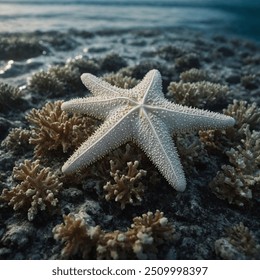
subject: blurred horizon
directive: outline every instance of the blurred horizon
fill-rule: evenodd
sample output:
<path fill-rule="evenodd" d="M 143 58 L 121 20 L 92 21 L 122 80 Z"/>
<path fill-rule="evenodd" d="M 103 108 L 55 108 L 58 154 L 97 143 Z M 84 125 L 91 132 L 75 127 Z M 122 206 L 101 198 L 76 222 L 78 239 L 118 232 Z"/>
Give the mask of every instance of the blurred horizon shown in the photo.
<path fill-rule="evenodd" d="M 162 0 L 160 1 L 148 0 L 53 0 L 0 0 L 0 32 L 29 32 L 39 30 L 43 31 L 52 30 L 82 29 L 91 31 L 101 29 L 124 29 L 147 28 L 179 28 L 195 29 L 204 32 L 246 37 L 260 42 L 260 0 L 254 0 L 247 1 L 239 0 L 228 1 L 224 0 Z"/>

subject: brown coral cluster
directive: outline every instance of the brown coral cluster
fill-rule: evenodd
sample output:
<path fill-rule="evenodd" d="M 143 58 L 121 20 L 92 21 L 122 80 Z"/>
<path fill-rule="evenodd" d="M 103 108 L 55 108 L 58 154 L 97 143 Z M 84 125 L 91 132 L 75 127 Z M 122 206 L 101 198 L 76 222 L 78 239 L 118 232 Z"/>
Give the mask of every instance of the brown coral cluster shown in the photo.
<path fill-rule="evenodd" d="M 259 259 L 260 255 L 260 245 L 256 241 L 253 233 L 242 223 L 241 223 L 227 230 L 227 237 L 219 239 L 215 242 L 215 251 L 218 257 L 222 259 L 227 259 L 231 260 L 238 259 Z"/>
<path fill-rule="evenodd" d="M 29 141 L 30 135 L 31 135 L 29 130 L 20 128 L 12 128 L 6 138 L 1 142 L 1 146 L 5 147 L 6 149 L 11 150 L 14 152 L 18 152 L 22 146 L 23 146 L 29 143 Z"/>
<path fill-rule="evenodd" d="M 179 82 L 171 82 L 168 87 L 168 92 L 166 96 L 171 100 L 172 98 L 176 103 L 188 106 L 203 108 L 210 104 L 214 103 L 226 97 L 228 91 L 228 87 L 223 85 L 206 81 L 201 81 L 190 83 L 192 82 L 185 82 L 181 81 Z"/>
<path fill-rule="evenodd" d="M 67 258 L 71 256 L 80 255 L 84 259 L 89 258 L 93 249 L 98 241 L 102 232 L 99 226 L 94 227 L 89 225 L 85 223 L 84 219 L 78 215 L 68 214 L 63 216 L 64 224 L 57 225 L 53 230 L 54 238 L 58 240 L 59 239 L 66 245 L 61 252 L 62 258 Z"/>
<path fill-rule="evenodd" d="M 196 165 L 201 159 L 205 154 L 206 152 L 198 136 L 193 134 L 185 133 L 187 134 L 181 134 L 175 135 L 173 136 L 177 139 L 174 141 L 176 144 L 176 146 L 186 173 L 188 172 L 192 172 L 196 170 Z"/>
<path fill-rule="evenodd" d="M 14 167 L 13 172 L 13 178 L 18 181 L 22 181 L 17 186 L 11 189 L 3 189 L 2 193 L 0 197 L 16 210 L 22 209 L 28 211 L 28 220 L 31 221 L 33 220 L 39 211 L 47 210 L 49 211 L 53 209 L 53 207 L 57 206 L 58 201 L 57 196 L 62 186 L 62 184 L 59 179 L 55 174 L 51 172 L 50 168 L 41 168 L 39 160 L 34 161 L 26 160 L 18 166 Z"/>
<path fill-rule="evenodd" d="M 246 138 L 241 140 L 241 144 L 234 148 L 232 148 L 228 151 L 226 153 L 229 159 L 230 165 L 222 165 L 222 171 L 218 172 L 216 176 L 210 184 L 210 187 L 217 196 L 223 199 L 226 199 L 230 202 L 242 206 L 251 202 L 252 198 L 259 198 L 260 186 L 260 132 L 256 131 L 251 132 L 248 125 L 245 130 Z"/>
<path fill-rule="evenodd" d="M 66 92 L 74 92 L 79 89 L 84 89 L 80 80 L 80 74 L 78 71 L 67 65 L 63 66 L 53 66 L 47 71 L 41 71 L 34 74 L 29 81 L 29 86 L 30 90 L 43 94 L 46 96 L 50 95 L 53 96 L 60 96 Z"/>
<path fill-rule="evenodd" d="M 116 86 L 120 88 L 128 89 L 132 88 L 137 85 L 139 81 L 137 79 L 121 74 L 123 73 L 117 72 L 119 73 L 114 73 L 108 74 L 103 77 L 104 80 L 108 82 L 112 85 Z"/>
<path fill-rule="evenodd" d="M 245 123 L 250 125 L 251 130 L 252 129 L 259 128 L 260 120 L 260 107 L 259 109 L 256 103 L 248 104 L 248 102 L 241 100 L 239 101 L 234 99 L 233 104 L 231 104 L 225 109 L 223 111 L 224 114 L 231 116 L 236 120 L 236 124 L 235 128 L 241 128 Z"/>
<path fill-rule="evenodd" d="M 26 115 L 27 120 L 31 123 L 32 134 L 29 140 L 30 144 L 35 145 L 35 154 L 38 158 L 44 155 L 49 151 L 56 150 L 62 150 L 64 154 L 70 149 L 74 149 L 77 147 L 93 132 L 95 123 L 96 121 L 88 117 L 80 116 L 75 115 L 77 114 L 70 115 L 64 111 L 61 110 L 62 101 L 56 101 L 53 103 L 49 102 L 41 109 L 32 109 L 30 113 Z"/>
<path fill-rule="evenodd" d="M 121 231 L 117 230 L 112 232 L 106 232 L 97 227 L 90 226 L 85 222 L 83 218 L 78 218 L 74 215 L 70 214 L 68 216 L 64 216 L 64 224 L 57 225 L 53 230 L 55 240 L 61 240 L 65 245 L 65 246 L 61 253 L 61 258 L 68 258 L 77 256 L 82 258 L 107 259 L 124 259 L 129 256 L 134 259 L 155 259 L 158 252 L 158 246 L 171 240 L 175 231 L 174 227 L 169 223 L 167 218 L 165 218 L 163 213 L 158 210 L 153 214 L 152 211 L 142 215 L 142 217 L 137 217 L 133 219 L 133 223 L 127 231 Z"/>
<path fill-rule="evenodd" d="M 11 108 L 14 105 L 16 105 L 21 101 L 22 93 L 19 88 L 11 86 L 11 85 L 4 83 L 0 82 L 0 110 L 2 111 L 6 111 L 6 110 Z"/>
<path fill-rule="evenodd" d="M 106 200 L 111 200 L 113 199 L 121 204 L 121 209 L 125 208 L 126 204 L 131 204 L 135 205 L 141 202 L 145 187 L 140 180 L 143 176 L 145 176 L 147 172 L 144 170 L 138 170 L 139 161 L 131 162 L 127 163 L 128 170 L 126 175 L 121 173 L 116 167 L 115 163 L 110 159 L 110 167 L 111 169 L 110 173 L 111 177 L 113 177 L 115 184 L 109 182 L 104 186 L 104 190 L 108 193 L 105 196 Z"/>
<path fill-rule="evenodd" d="M 181 73 L 180 76 L 181 80 L 186 83 L 189 82 L 194 82 L 207 81 L 211 81 L 215 79 L 205 71 L 201 69 L 193 68 L 190 69 Z"/>
<path fill-rule="evenodd" d="M 255 103 L 249 104 L 245 101 L 234 100 L 233 104 L 229 104 L 227 109 L 222 110 L 224 114 L 231 116 L 236 120 L 234 127 L 231 127 L 224 130 L 216 130 L 200 131 L 199 133 L 201 141 L 208 147 L 214 148 L 220 150 L 224 150 L 232 147 L 241 143 L 241 140 L 245 138 L 245 131 L 249 125 L 250 130 L 259 128 L 260 118 L 260 109 Z"/>
<path fill-rule="evenodd" d="M 216 149 L 228 157 L 229 164 L 223 165 L 217 174 L 210 184 L 210 187 L 216 195 L 220 198 L 228 200 L 231 203 L 241 206 L 251 203 L 255 199 L 259 200 L 260 186 L 260 139 L 260 132 L 257 130 L 252 130 L 252 128 L 258 128 L 260 117 L 260 110 L 255 103 L 249 105 L 247 102 L 234 100 L 233 104 L 230 104 L 227 109 L 224 110 L 224 113 L 235 118 L 236 122 L 235 126 L 226 130 L 221 130 L 200 132 L 200 138 L 204 144 L 212 149 Z"/>

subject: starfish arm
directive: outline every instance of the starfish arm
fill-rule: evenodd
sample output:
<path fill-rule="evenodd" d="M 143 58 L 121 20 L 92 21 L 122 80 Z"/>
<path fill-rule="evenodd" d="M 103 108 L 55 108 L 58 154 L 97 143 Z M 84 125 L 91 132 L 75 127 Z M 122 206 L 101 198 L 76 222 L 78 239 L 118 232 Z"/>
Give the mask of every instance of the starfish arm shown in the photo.
<path fill-rule="evenodd" d="M 167 128 L 161 120 L 155 116 L 151 116 L 145 115 L 143 120 L 141 120 L 136 129 L 137 129 L 136 133 L 137 137 L 134 139 L 137 143 L 144 151 L 161 173 L 166 179 L 176 190 L 180 191 L 184 191 L 186 187 L 186 181 L 182 166 L 175 146 L 174 147 L 173 141 Z"/>
<path fill-rule="evenodd" d="M 162 80 L 161 75 L 159 71 L 155 69 L 153 69 L 146 74 L 142 81 L 138 84 L 132 89 L 133 95 L 136 94 L 136 98 L 140 98 L 140 93 L 143 93 L 142 98 L 142 103 L 146 103 L 150 101 L 155 101 L 159 99 L 159 98 L 163 98 L 162 87 Z"/>
<path fill-rule="evenodd" d="M 89 73 L 85 73 L 81 75 L 81 79 L 83 83 L 89 90 L 94 96 L 102 96 L 104 97 L 108 95 L 111 97 L 119 97 L 126 96 L 128 92 L 128 90 L 114 86 L 113 86 L 107 82 Z"/>
<path fill-rule="evenodd" d="M 213 129 L 223 129 L 227 127 L 232 126 L 235 124 L 234 118 L 219 113 L 213 112 L 206 110 L 197 109 L 172 103 L 168 101 L 163 101 L 160 105 L 154 112 L 155 114 L 160 115 L 165 122 L 171 133 L 185 132 L 202 130 Z"/>
<path fill-rule="evenodd" d="M 128 98 L 120 97 L 116 98 L 111 96 L 98 96 L 94 97 L 78 98 L 65 102 L 63 102 L 61 108 L 62 110 L 73 113 L 81 113 L 100 119 L 105 119 L 110 113 L 121 105 L 121 106 L 128 102 Z"/>
<path fill-rule="evenodd" d="M 131 139 L 131 135 L 129 132 L 132 128 L 131 114 L 128 114 L 122 109 L 110 117 L 97 129 L 95 133 L 86 140 L 74 153 L 65 163 L 62 168 L 62 172 L 67 173 L 67 174 L 72 173 L 81 168 L 88 165 L 102 157 L 110 151 L 116 148 Z"/>

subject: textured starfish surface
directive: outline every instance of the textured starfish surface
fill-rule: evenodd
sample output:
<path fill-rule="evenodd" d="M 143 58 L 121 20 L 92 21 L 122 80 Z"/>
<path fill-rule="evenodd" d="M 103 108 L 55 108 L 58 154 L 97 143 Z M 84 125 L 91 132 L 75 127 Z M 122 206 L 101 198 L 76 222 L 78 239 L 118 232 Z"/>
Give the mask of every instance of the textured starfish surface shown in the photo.
<path fill-rule="evenodd" d="M 161 173 L 174 188 L 179 191 L 183 191 L 186 186 L 186 181 L 183 169 L 175 146 L 171 137 L 173 133 L 184 132 L 194 130 L 223 128 L 234 125 L 235 121 L 232 117 L 221 114 L 179 105 L 171 102 L 164 98 L 162 90 L 162 80 L 159 70 L 150 70 L 138 85 L 131 89 L 124 89 L 113 86 L 106 82 L 88 73 L 81 76 L 82 81 L 94 96 L 89 97 L 73 99 L 62 104 L 62 110 L 72 112 L 83 113 L 105 121 L 75 152 L 62 167 L 63 173 L 71 173 L 79 169 L 92 163 L 120 145 L 129 141 L 134 141 L 148 156 Z"/>

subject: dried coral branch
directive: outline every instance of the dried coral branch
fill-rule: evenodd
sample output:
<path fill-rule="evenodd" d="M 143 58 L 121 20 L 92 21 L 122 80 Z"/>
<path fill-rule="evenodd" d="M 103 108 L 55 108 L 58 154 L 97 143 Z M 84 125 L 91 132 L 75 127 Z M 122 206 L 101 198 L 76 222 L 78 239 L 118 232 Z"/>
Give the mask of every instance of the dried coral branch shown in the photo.
<path fill-rule="evenodd" d="M 110 164 L 111 170 L 110 174 L 113 178 L 116 184 L 112 184 L 109 182 L 104 186 L 104 190 L 108 192 L 105 197 L 107 201 L 113 199 L 121 204 L 121 209 L 125 208 L 126 204 L 132 204 L 136 205 L 137 203 L 142 201 L 142 196 L 144 192 L 144 185 L 140 181 L 141 178 L 146 175 L 147 172 L 144 170 L 138 170 L 137 168 L 139 164 L 138 160 L 134 162 L 127 162 L 128 170 L 127 175 L 121 174 L 121 172 L 115 168 L 115 164 L 111 159 Z"/>
<path fill-rule="evenodd" d="M 243 174 L 237 172 L 235 168 L 229 165 L 222 165 L 222 171 L 218 171 L 216 177 L 210 182 L 209 186 L 216 195 L 219 198 L 228 200 L 229 203 L 235 204 L 239 206 L 243 206 L 249 202 L 252 198 L 251 184 L 247 184 Z"/>
<path fill-rule="evenodd" d="M 134 243 L 133 244 L 133 250 L 136 255 L 137 259 L 156 258 L 158 251 L 157 246 L 163 244 L 167 240 L 173 240 L 173 234 L 175 230 L 172 225 L 168 223 L 168 219 L 164 217 L 164 213 L 157 210 L 154 214 L 151 212 L 144 214 L 140 217 L 135 217 L 131 226 L 131 228 L 135 233 L 136 239 L 132 238 Z"/>
<path fill-rule="evenodd" d="M 174 228 L 164 216 L 163 212 L 157 210 L 154 215 L 151 211 L 139 217 L 134 218 L 131 228 L 123 232 L 118 230 L 111 232 L 104 232 L 99 226 L 93 227 L 88 225 L 82 217 L 76 217 L 71 214 L 64 216 L 64 224 L 57 225 L 53 230 L 55 240 L 61 240 L 65 245 L 60 255 L 65 258 L 69 258 L 75 256 L 86 258 L 92 257 L 98 259 L 131 259 L 138 258 L 140 259 L 155 258 L 158 251 L 157 246 L 169 241 L 173 238 Z"/>
<path fill-rule="evenodd" d="M 229 158 L 230 163 L 235 166 L 237 170 L 241 171 L 245 174 L 253 174 L 257 175 L 258 172 L 260 176 L 260 133 L 259 131 L 255 131 L 251 132 L 248 125 L 244 131 L 245 135 L 245 139 L 241 139 L 241 144 L 236 147 L 236 149 L 232 148 L 228 151 L 226 153 Z"/>
<path fill-rule="evenodd" d="M 22 182 L 10 190 L 5 188 L 1 194 L 1 198 L 8 202 L 9 205 L 13 206 L 13 209 L 16 210 L 23 209 L 28 210 L 28 220 L 32 221 L 35 217 L 40 209 L 40 211 L 46 210 L 50 211 L 53 207 L 57 206 L 58 200 L 56 197 L 61 189 L 62 185 L 59 181 L 58 177 L 51 172 L 50 168 L 41 168 L 39 159 L 34 162 L 26 160 L 18 166 L 14 167 L 13 172 L 13 178 L 17 180 Z"/>
<path fill-rule="evenodd" d="M 193 83 L 180 81 L 181 82 L 171 82 L 168 87 L 168 91 L 167 96 L 170 99 L 174 99 L 175 102 L 183 105 L 196 107 L 203 108 L 209 104 L 211 104 L 223 98 L 227 95 L 228 91 L 228 87 L 215 83 L 204 81 L 197 82 Z"/>
<path fill-rule="evenodd" d="M 154 240 L 155 240 L 157 244 L 161 244 L 164 240 L 170 240 L 174 231 L 172 225 L 168 224 L 168 220 L 165 216 L 164 218 L 164 213 L 159 211 L 158 209 L 155 213 L 149 212 L 148 212 L 140 217 L 136 217 L 133 219 L 133 223 L 131 226 L 131 228 L 138 232 L 151 232 Z"/>
<path fill-rule="evenodd" d="M 97 255 L 97 259 L 102 260 L 106 259 L 107 260 L 111 259 L 115 260 L 122 259 L 127 259 L 131 258 L 131 252 L 132 248 L 128 232 L 125 233 L 118 230 L 116 230 L 116 231 L 104 233 L 104 234 L 98 241 L 96 251 Z"/>
<path fill-rule="evenodd" d="M 259 127 L 260 119 L 260 110 L 255 103 L 249 104 L 245 101 L 240 101 L 234 100 L 233 103 L 228 106 L 228 108 L 223 110 L 224 114 L 231 116 L 236 120 L 234 127 L 231 127 L 225 130 L 211 130 L 199 132 L 200 138 L 203 143 L 208 147 L 214 148 L 226 152 L 226 149 L 232 147 L 239 144 L 244 141 L 248 128 L 249 127 L 251 129 Z"/>
<path fill-rule="evenodd" d="M 98 226 L 93 227 L 88 225 L 83 218 L 71 214 L 63 216 L 64 224 L 60 224 L 53 228 L 53 232 L 55 240 L 61 240 L 65 245 L 61 253 L 62 258 L 67 258 L 80 255 L 83 259 L 87 259 L 91 257 L 91 253 L 93 249 L 96 245 L 98 240 L 102 234 L 101 228 Z"/>
<path fill-rule="evenodd" d="M 260 125 L 260 107 L 259 109 L 256 103 L 249 104 L 245 101 L 242 101 L 234 100 L 233 103 L 228 106 L 228 108 L 223 110 L 223 113 L 227 115 L 232 116 L 236 121 L 236 128 L 240 128 L 245 123 L 249 124 L 251 129 L 253 129 Z"/>
<path fill-rule="evenodd" d="M 230 165 L 226 165 L 222 166 L 222 171 L 220 171 L 210 184 L 210 186 L 215 194 L 222 199 L 227 199 L 231 203 L 241 206 L 250 203 L 253 198 L 259 199 L 258 198 L 260 191 L 260 132 L 255 131 L 251 132 L 248 125 L 244 131 L 246 136 L 236 148 L 232 148 L 228 151 L 226 153 L 232 166 Z"/>
<path fill-rule="evenodd" d="M 113 250 L 113 254 L 109 256 L 118 259 L 122 259 L 126 256 L 139 259 L 155 259 L 158 252 L 157 246 L 162 244 L 173 239 L 173 235 L 175 230 L 173 226 L 168 223 L 168 219 L 164 217 L 164 213 L 157 210 L 154 214 L 151 212 L 144 214 L 140 217 L 134 217 L 132 227 L 125 232 L 116 231 L 112 233 L 105 233 L 101 240 L 103 251 L 105 247 L 106 248 L 105 252 L 107 257 L 107 249 Z M 101 255 L 99 249 L 99 257 L 103 259 L 102 253 Z"/>
<path fill-rule="evenodd" d="M 32 135 L 30 138 L 29 142 L 35 146 L 35 155 L 38 157 L 45 155 L 48 151 L 60 149 L 61 148 L 64 153 L 68 151 L 68 149 L 74 149 L 80 145 L 93 131 L 95 122 L 96 121 L 88 117 L 78 117 L 75 113 L 71 116 L 66 112 L 61 110 L 62 101 L 57 101 L 53 103 L 49 102 L 40 110 L 32 109 L 30 113 L 25 118 L 32 124 Z"/>

